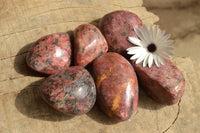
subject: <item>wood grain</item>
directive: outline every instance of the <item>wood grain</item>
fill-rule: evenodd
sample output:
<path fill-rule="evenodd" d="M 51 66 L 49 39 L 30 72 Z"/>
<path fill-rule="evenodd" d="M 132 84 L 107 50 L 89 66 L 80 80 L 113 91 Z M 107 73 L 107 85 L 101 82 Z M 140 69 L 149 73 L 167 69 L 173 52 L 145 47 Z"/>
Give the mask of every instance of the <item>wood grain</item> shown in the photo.
<path fill-rule="evenodd" d="M 101 17 L 105 14 L 115 10 L 127 10 L 135 13 L 147 24 L 152 24 L 158 20 L 158 17 L 146 10 L 142 5 L 142 0 L 132 1 L 134 0 L 47 0 L 40 1 L 38 0 L 0 0 L 0 106 L 0 133 L 61 133 L 65 132 L 74 133 L 126 133 L 133 132 L 156 133 L 166 132 L 183 133 L 187 133 L 191 131 L 195 133 L 200 130 L 198 125 L 200 116 L 199 101 L 200 94 L 199 93 L 200 79 L 198 75 L 200 75 L 200 65 L 188 58 L 174 58 L 173 60 L 181 70 L 183 72 L 186 79 L 186 86 L 185 93 L 179 104 L 171 106 L 163 106 L 158 104 L 153 101 L 141 90 L 140 93 L 139 104 L 137 112 L 128 121 L 117 123 L 108 118 L 95 106 L 88 114 L 75 117 L 71 117 L 60 114 L 48 106 L 39 96 L 38 89 L 45 76 L 35 72 L 27 67 L 25 60 L 26 54 L 31 44 L 42 36 L 53 33 L 60 32 L 67 32 L 71 34 L 74 29 L 79 25 L 85 23 L 91 23 L 96 25 Z"/>

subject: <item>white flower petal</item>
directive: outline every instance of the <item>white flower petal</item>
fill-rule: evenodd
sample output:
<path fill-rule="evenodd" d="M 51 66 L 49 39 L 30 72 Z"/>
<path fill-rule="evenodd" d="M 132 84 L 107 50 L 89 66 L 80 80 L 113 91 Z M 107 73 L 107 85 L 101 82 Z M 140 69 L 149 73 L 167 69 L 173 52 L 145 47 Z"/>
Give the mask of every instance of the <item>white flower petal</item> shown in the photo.
<path fill-rule="evenodd" d="M 154 41 L 153 34 L 153 29 L 151 25 L 149 34 L 152 41 L 153 39 Z"/>
<path fill-rule="evenodd" d="M 144 53 L 140 51 L 141 52 L 138 52 L 131 57 L 130 60 L 134 60 L 138 58 L 142 55 L 144 54 Z"/>
<path fill-rule="evenodd" d="M 164 29 L 160 34 L 161 37 L 164 36 L 164 35 L 166 32 Z"/>
<path fill-rule="evenodd" d="M 158 40 L 158 44 L 162 44 L 167 41 L 167 39 L 172 35 L 168 34 L 164 36 Z"/>
<path fill-rule="evenodd" d="M 138 46 L 132 46 L 134 47 L 130 47 L 127 49 L 125 50 L 129 51 L 137 49 L 138 49 L 142 48 Z"/>
<path fill-rule="evenodd" d="M 159 42 L 160 38 L 161 40 L 164 35 L 166 31 L 164 30 L 160 32 L 158 36 L 158 40 Z"/>
<path fill-rule="evenodd" d="M 140 58 L 140 54 L 137 54 L 133 55 L 130 59 L 130 60 L 134 60 L 138 58 L 139 56 Z"/>
<path fill-rule="evenodd" d="M 143 48 L 146 48 L 148 44 L 147 43 L 142 41 L 141 43 Z"/>
<path fill-rule="evenodd" d="M 154 55 L 154 61 L 157 67 L 159 67 L 160 66 L 157 58 L 157 55 Z"/>
<path fill-rule="evenodd" d="M 167 46 L 162 46 L 162 45 L 158 47 L 158 51 L 170 51 L 174 49 L 173 47 Z"/>
<path fill-rule="evenodd" d="M 169 60 L 169 54 L 168 56 L 165 52 L 161 51 L 163 52 L 160 52 L 161 57 L 168 58 Z"/>
<path fill-rule="evenodd" d="M 152 32 L 153 40 L 154 41 L 155 41 L 157 37 L 155 35 L 155 27 L 152 27 L 153 33 Z"/>
<path fill-rule="evenodd" d="M 157 37 L 158 31 L 158 24 L 157 26 L 156 24 L 155 29 L 154 31 L 156 36 L 154 37 Z"/>
<path fill-rule="evenodd" d="M 144 27 L 143 28 L 144 32 L 146 32 L 149 36 L 149 32 L 147 27 L 144 23 Z"/>
<path fill-rule="evenodd" d="M 136 61 L 136 64 L 138 64 L 143 61 L 146 55 L 145 53 L 139 57 Z"/>
<path fill-rule="evenodd" d="M 133 50 L 139 48 L 143 48 L 140 46 L 134 46 L 130 47 L 126 50 L 128 51 Z"/>
<path fill-rule="evenodd" d="M 149 39 L 145 39 L 147 38 L 143 36 L 145 35 L 141 34 L 144 33 L 143 27 L 141 25 L 139 29 L 138 27 L 138 29 L 134 27 L 134 30 L 139 38 L 140 38 L 142 46 L 145 47 L 147 46 L 147 43 L 151 42 L 147 40 Z"/>
<path fill-rule="evenodd" d="M 154 42 L 158 41 L 157 40 L 157 38 L 158 34 L 157 36 L 158 30 L 158 25 L 155 26 L 153 37 L 154 35 Z"/>
<path fill-rule="evenodd" d="M 145 32 L 142 32 L 144 37 L 145 37 L 145 43 L 147 44 L 151 43 L 151 37 L 150 39 L 148 28 L 147 29 L 146 25 L 144 25 L 143 30 Z"/>
<path fill-rule="evenodd" d="M 175 40 L 165 40 L 167 41 L 163 41 L 161 45 L 169 45 L 175 42 L 173 41 Z"/>
<path fill-rule="evenodd" d="M 141 42 L 142 41 L 137 38 L 133 37 L 128 37 L 128 41 L 132 43 L 133 44 L 137 45 L 138 46 L 142 46 Z"/>
<path fill-rule="evenodd" d="M 140 29 L 138 29 L 134 27 L 134 30 L 138 37 L 142 40 L 144 40 L 143 35 L 141 33 Z"/>
<path fill-rule="evenodd" d="M 148 60 L 148 64 L 149 68 L 152 66 L 153 62 L 153 54 L 150 54 Z"/>
<path fill-rule="evenodd" d="M 173 56 L 174 55 L 171 51 L 167 51 L 166 49 L 165 53 L 169 56 Z"/>
<path fill-rule="evenodd" d="M 159 62 L 163 65 L 165 65 L 165 64 L 164 60 L 160 57 L 157 58 Z"/>
<path fill-rule="evenodd" d="M 167 48 L 165 49 L 170 51 L 175 49 L 172 47 L 165 47 Z"/>
<path fill-rule="evenodd" d="M 170 44 L 173 44 L 174 42 L 174 40 L 167 40 L 166 42 Z"/>
<path fill-rule="evenodd" d="M 147 53 L 145 58 L 144 59 L 143 63 L 143 67 L 146 67 L 148 62 L 149 54 L 150 53 Z"/>
<path fill-rule="evenodd" d="M 164 65 L 164 61 L 162 57 L 167 58 L 169 58 L 170 55 L 173 55 L 172 50 L 174 49 L 169 45 L 171 44 L 175 41 L 171 40 L 167 40 L 170 38 L 170 34 L 165 35 L 165 31 L 160 31 L 158 34 L 158 26 L 153 27 L 152 25 L 149 30 L 146 26 L 147 25 L 145 25 L 138 28 L 134 28 L 135 32 L 139 38 L 129 37 L 128 36 L 128 41 L 137 46 L 131 47 L 127 49 L 127 54 L 134 55 L 129 59 L 133 60 L 138 59 L 136 60 L 136 64 L 137 64 L 143 61 L 143 67 L 145 67 L 148 65 L 150 68 L 154 62 L 157 67 L 161 66 L 160 65 L 160 64 Z M 150 52 L 147 47 L 151 44 L 155 45 L 156 48 L 155 51 Z"/>
<path fill-rule="evenodd" d="M 129 54 L 137 54 L 145 52 L 145 49 L 140 47 L 138 48 L 137 46 L 136 48 L 131 50 L 126 53 Z"/>
<path fill-rule="evenodd" d="M 171 34 L 168 34 L 163 37 L 166 41 L 167 40 L 170 38 Z"/>
<path fill-rule="evenodd" d="M 167 40 L 170 36 L 170 34 L 168 34 L 164 36 L 157 42 L 160 44 L 161 44 L 166 41 L 167 41 Z"/>
<path fill-rule="evenodd" d="M 173 55 L 173 53 L 169 50 L 166 48 L 162 48 L 164 49 L 160 50 L 160 52 L 159 52 L 161 56 L 168 58 L 169 58 L 169 55 Z"/>

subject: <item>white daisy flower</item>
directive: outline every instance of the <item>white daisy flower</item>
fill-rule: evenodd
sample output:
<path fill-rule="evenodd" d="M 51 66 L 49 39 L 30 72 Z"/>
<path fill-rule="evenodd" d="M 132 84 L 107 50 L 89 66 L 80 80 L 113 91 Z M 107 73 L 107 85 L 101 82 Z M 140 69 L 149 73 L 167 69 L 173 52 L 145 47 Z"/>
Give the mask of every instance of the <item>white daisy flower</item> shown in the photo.
<path fill-rule="evenodd" d="M 165 58 L 169 58 L 170 55 L 174 55 L 170 51 L 174 49 L 168 45 L 172 44 L 175 41 L 171 40 L 168 40 L 170 36 L 170 34 L 164 35 L 165 33 L 165 31 L 160 31 L 158 34 L 158 26 L 154 26 L 156 27 L 154 29 L 152 25 L 148 31 L 148 29 L 145 24 L 143 28 L 142 26 L 139 28 L 134 28 L 135 33 L 136 33 L 139 38 L 140 39 L 133 37 L 128 37 L 128 41 L 135 45 L 137 45 L 127 49 L 127 54 L 134 55 L 129 59 L 131 60 L 133 60 L 138 59 L 136 60 L 136 64 L 137 64 L 143 61 L 143 67 L 147 67 L 147 63 L 150 68 L 154 62 L 158 68 L 160 66 L 160 62 L 163 66 L 164 64 L 163 56 Z"/>

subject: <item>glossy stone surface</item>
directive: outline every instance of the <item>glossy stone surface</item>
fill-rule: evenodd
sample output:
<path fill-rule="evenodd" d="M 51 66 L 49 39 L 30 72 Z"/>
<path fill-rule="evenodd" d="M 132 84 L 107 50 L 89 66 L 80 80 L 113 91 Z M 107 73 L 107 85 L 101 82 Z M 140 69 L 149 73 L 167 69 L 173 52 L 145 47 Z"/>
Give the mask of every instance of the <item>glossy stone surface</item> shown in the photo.
<path fill-rule="evenodd" d="M 47 74 L 53 74 L 57 72 L 58 71 L 65 69 L 70 65 L 71 61 L 71 45 L 69 35 L 66 33 L 56 33 L 58 34 L 53 34 L 45 36 L 41 38 L 32 45 L 27 55 L 27 58 L 26 58 L 28 66 L 35 70 L 36 71 Z"/>
<path fill-rule="evenodd" d="M 101 33 L 99 29 L 93 25 L 89 24 L 83 24 L 81 25 L 75 29 L 74 34 L 74 59 L 75 65 L 84 66 L 85 66 L 92 61 L 97 57 L 107 52 L 108 48 L 107 43 L 104 37 Z"/>
<path fill-rule="evenodd" d="M 94 104 L 96 100 L 96 90 L 94 81 L 92 77 L 87 70 L 80 66 L 73 66 L 75 67 L 70 67 L 65 70 L 66 71 L 49 76 L 43 83 L 40 88 L 42 97 L 47 103 L 57 110 L 66 114 L 75 115 L 81 115 L 90 111 Z"/>
<path fill-rule="evenodd" d="M 99 104 L 102 111 L 110 117 L 118 121 L 123 121 L 128 119 L 131 117 L 132 113 L 136 111 L 138 100 L 138 84 L 136 75 L 134 70 L 130 63 L 123 57 L 120 55 L 116 53 L 109 52 L 95 59 L 93 63 L 93 73 L 97 90 L 97 98 L 98 104 Z"/>
<path fill-rule="evenodd" d="M 152 99 L 153 99 L 159 103 L 163 104 L 170 105 L 177 103 L 181 98 L 183 94 L 185 85 L 185 80 L 182 73 L 181 72 L 169 59 L 165 59 L 165 65 L 162 65 L 158 68 L 154 63 L 151 68 L 147 67 L 142 67 L 142 63 L 136 65 L 133 60 L 132 63 L 134 67 L 136 72 L 139 79 L 140 87 L 146 91 L 148 95 L 152 97 Z"/>
<path fill-rule="evenodd" d="M 127 38 L 128 36 L 137 37 L 136 32 L 135 34 L 133 26 L 137 28 L 138 27 L 143 25 L 142 21 L 140 20 L 138 16 L 131 12 L 121 10 L 119 11 L 115 11 L 108 14 L 104 16 L 100 22 L 99 26 L 102 33 L 105 37 L 108 44 L 109 49 L 108 51 L 116 52 L 121 54 L 126 55 L 126 49 L 132 46 L 134 45 L 127 41 Z"/>

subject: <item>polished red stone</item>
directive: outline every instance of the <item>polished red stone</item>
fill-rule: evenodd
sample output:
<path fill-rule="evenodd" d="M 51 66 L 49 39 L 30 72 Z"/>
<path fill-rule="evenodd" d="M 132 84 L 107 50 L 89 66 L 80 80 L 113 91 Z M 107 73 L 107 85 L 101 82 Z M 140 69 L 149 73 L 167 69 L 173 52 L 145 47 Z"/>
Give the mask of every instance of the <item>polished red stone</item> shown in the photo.
<path fill-rule="evenodd" d="M 150 96 L 156 101 L 162 104 L 171 105 L 177 103 L 181 98 L 183 94 L 185 85 L 185 80 L 182 73 L 181 72 L 169 59 L 165 59 L 165 65 L 162 65 L 158 68 L 154 63 L 151 68 L 147 67 L 142 67 L 142 63 L 136 65 L 134 60 L 132 63 L 134 67 L 138 77 L 141 88 L 145 90 L 149 96 Z"/>
<path fill-rule="evenodd" d="M 132 46 L 134 45 L 127 41 L 127 38 L 128 36 L 137 37 L 136 32 L 135 34 L 133 26 L 134 27 L 138 28 L 138 27 L 143 25 L 142 21 L 140 20 L 138 16 L 133 13 L 126 11 L 120 10 L 122 11 L 115 11 L 108 14 L 104 16 L 100 22 L 99 27 L 102 33 L 105 37 L 108 44 L 109 49 L 108 51 L 116 52 L 121 54 L 126 55 L 126 49 Z"/>
<path fill-rule="evenodd" d="M 74 34 L 74 59 L 75 65 L 84 66 L 85 66 L 91 62 L 97 57 L 107 52 L 108 48 L 107 43 L 104 37 L 101 33 L 99 29 L 93 25 L 89 24 L 83 24 L 81 25 L 75 29 Z"/>
<path fill-rule="evenodd" d="M 27 58 L 26 58 L 28 66 L 35 70 L 36 71 L 47 74 L 53 74 L 57 72 L 58 71 L 65 69 L 70 65 L 71 61 L 71 45 L 69 35 L 66 33 L 56 33 L 58 34 L 53 34 L 45 36 L 41 38 L 32 45 L 27 55 Z"/>
<path fill-rule="evenodd" d="M 49 76 L 42 84 L 40 88 L 41 94 L 43 99 L 50 105 L 57 110 L 66 114 L 75 115 L 81 115 L 86 113 L 91 110 L 96 100 L 96 90 L 94 81 L 92 77 L 87 70 L 80 66 L 73 66 L 75 67 L 70 67 L 65 70 L 65 71 Z"/>
<path fill-rule="evenodd" d="M 136 111 L 138 100 L 138 84 L 136 75 L 134 70 L 130 63 L 123 57 L 120 55 L 116 53 L 109 52 L 95 59 L 93 63 L 93 73 L 97 90 L 97 99 L 98 103 L 100 106 L 102 111 L 110 117 L 114 119 L 119 121 L 123 121 L 128 119 L 131 117 L 132 113 Z"/>

